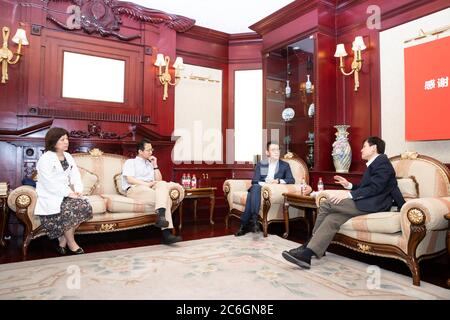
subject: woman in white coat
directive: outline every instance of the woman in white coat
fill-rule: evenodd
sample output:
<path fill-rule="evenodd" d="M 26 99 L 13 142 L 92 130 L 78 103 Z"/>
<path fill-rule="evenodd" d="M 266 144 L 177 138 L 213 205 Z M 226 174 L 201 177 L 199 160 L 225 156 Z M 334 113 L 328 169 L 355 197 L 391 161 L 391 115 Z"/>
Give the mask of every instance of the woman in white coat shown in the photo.
<path fill-rule="evenodd" d="M 72 156 L 67 152 L 69 144 L 68 133 L 65 129 L 53 127 L 49 130 L 45 137 L 45 147 L 46 151 L 40 158 L 37 164 L 38 179 L 36 189 L 38 197 L 35 210 L 35 214 L 39 216 L 42 225 L 45 229 L 50 239 L 58 238 L 59 244 L 57 251 L 63 255 L 69 252 L 73 254 L 80 254 L 84 253 L 83 249 L 75 242 L 74 235 L 75 231 L 79 224 L 91 218 L 92 216 L 92 207 L 82 195 L 83 186 L 78 168 Z"/>

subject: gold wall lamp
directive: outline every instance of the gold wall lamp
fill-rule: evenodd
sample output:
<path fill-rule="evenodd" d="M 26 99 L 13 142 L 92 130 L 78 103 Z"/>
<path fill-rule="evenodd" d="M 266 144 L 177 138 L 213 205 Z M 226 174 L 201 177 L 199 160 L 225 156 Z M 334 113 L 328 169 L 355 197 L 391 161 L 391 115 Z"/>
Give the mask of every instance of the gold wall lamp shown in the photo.
<path fill-rule="evenodd" d="M 347 53 L 345 49 L 344 44 L 337 44 L 336 49 L 334 56 L 339 57 L 340 61 L 339 68 L 344 76 L 348 76 L 354 73 L 354 91 L 357 91 L 359 87 L 359 73 L 362 67 L 362 63 L 363 61 L 361 55 L 361 50 L 362 52 L 366 47 L 363 40 L 362 36 L 356 36 L 354 42 L 353 40 L 352 49 L 354 52 L 354 57 L 351 66 L 352 70 L 348 73 L 344 71 L 344 66 L 343 57 L 347 56 Z"/>
<path fill-rule="evenodd" d="M 173 67 L 175 70 L 175 75 L 174 73 L 175 81 L 171 82 L 172 78 L 169 72 L 169 68 L 170 58 L 169 56 L 164 56 L 163 54 L 159 53 L 156 60 L 154 64 L 155 66 L 159 67 L 158 77 L 160 82 L 163 86 L 164 89 L 163 100 L 166 100 L 168 97 L 168 85 L 174 86 L 178 84 L 181 78 L 180 73 L 181 70 L 184 69 L 183 58 L 179 57 L 176 58 Z M 161 67 L 165 67 L 163 72 Z"/>
<path fill-rule="evenodd" d="M 12 43 L 13 42 L 19 45 L 15 54 L 8 47 L 8 42 L 10 33 L 10 29 L 5 26 L 2 29 L 3 45 L 0 49 L 0 60 L 2 67 L 2 72 L 1 83 L 6 83 L 8 80 L 8 64 L 12 65 L 18 63 L 22 55 L 21 50 L 23 45 L 28 45 L 29 43 L 27 39 L 25 30 L 22 28 L 23 24 L 20 24 L 20 26 L 17 30 L 16 33 L 12 39 Z"/>

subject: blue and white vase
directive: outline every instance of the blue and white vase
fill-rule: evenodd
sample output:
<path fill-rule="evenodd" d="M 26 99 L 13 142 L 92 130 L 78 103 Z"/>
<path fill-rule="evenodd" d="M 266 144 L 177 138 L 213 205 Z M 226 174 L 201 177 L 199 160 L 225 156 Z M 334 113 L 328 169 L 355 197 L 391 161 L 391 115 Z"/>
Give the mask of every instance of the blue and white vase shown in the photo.
<path fill-rule="evenodd" d="M 347 125 L 338 125 L 334 126 L 337 130 L 336 134 L 336 139 L 332 146 L 333 146 L 332 156 L 335 168 L 337 173 L 348 173 L 351 163 L 352 153 L 350 145 L 347 137 L 349 134 L 346 130 L 351 126 Z"/>

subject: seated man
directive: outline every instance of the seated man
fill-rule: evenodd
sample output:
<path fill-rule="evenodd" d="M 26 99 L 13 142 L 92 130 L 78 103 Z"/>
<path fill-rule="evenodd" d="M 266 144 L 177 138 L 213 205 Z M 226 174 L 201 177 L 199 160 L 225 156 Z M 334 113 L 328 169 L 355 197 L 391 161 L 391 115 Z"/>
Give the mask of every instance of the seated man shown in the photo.
<path fill-rule="evenodd" d="M 248 192 L 246 202 L 245 210 L 241 217 L 241 225 L 239 230 L 235 234 L 235 236 L 241 236 L 250 231 L 255 232 L 259 232 L 258 217 L 260 209 L 261 199 L 261 191 L 262 187 L 265 183 L 274 184 L 291 184 L 295 183 L 289 164 L 285 161 L 279 160 L 280 156 L 280 152 L 279 145 L 274 142 L 268 142 L 266 153 L 268 159 L 259 162 L 256 166 L 252 180 L 252 185 Z"/>
<path fill-rule="evenodd" d="M 137 156 L 133 159 L 129 159 L 124 163 L 122 173 L 122 185 L 128 197 L 143 203 L 155 203 L 155 207 L 157 215 L 157 219 L 155 226 L 162 229 L 163 236 L 162 241 L 163 244 L 170 244 L 181 241 L 181 237 L 172 235 L 171 230 L 173 226 L 171 208 L 172 201 L 169 194 L 168 182 L 162 181 L 162 176 L 157 164 L 157 158 L 152 155 L 153 151 L 152 145 L 149 141 L 143 140 L 137 144 Z"/>
<path fill-rule="evenodd" d="M 397 205 L 398 212 L 405 202 L 397 184 L 396 175 L 392 164 L 384 153 L 385 149 L 385 142 L 381 139 L 377 137 L 368 137 L 364 142 L 361 151 L 361 155 L 362 159 L 367 161 L 367 168 L 364 173 L 360 185 L 354 185 L 341 176 L 335 176 L 336 183 L 340 184 L 345 188 L 352 191 L 343 190 L 320 205 L 312 236 L 310 240 L 302 246 L 288 251 L 284 251 L 282 255 L 285 259 L 303 268 L 310 269 L 311 257 L 314 255 L 320 258 L 325 252 L 335 235 L 346 221 L 356 216 L 385 211 L 389 211 L 393 205 Z"/>

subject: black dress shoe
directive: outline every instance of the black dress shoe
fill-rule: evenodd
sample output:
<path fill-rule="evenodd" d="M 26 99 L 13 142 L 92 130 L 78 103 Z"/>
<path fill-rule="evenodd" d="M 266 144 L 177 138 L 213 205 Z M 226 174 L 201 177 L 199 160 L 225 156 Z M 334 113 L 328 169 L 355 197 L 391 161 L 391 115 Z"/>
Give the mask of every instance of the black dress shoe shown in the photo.
<path fill-rule="evenodd" d="M 163 236 L 162 241 L 162 243 L 167 245 L 174 244 L 174 243 L 182 241 L 182 237 L 180 236 L 176 236 L 172 234 L 168 234 L 167 236 Z"/>
<path fill-rule="evenodd" d="M 83 253 L 85 253 L 83 249 L 80 246 L 77 250 L 73 251 L 69 249 L 68 250 L 71 255 L 85 254 Z"/>
<path fill-rule="evenodd" d="M 242 224 L 239 229 L 234 235 L 237 237 L 242 236 L 249 232 L 249 231 L 246 226 L 242 226 Z"/>
<path fill-rule="evenodd" d="M 253 222 L 250 228 L 251 232 L 256 233 L 260 232 L 260 228 L 258 222 Z"/>
<path fill-rule="evenodd" d="M 66 247 L 62 247 L 58 245 L 56 249 L 57 253 L 60 255 L 66 255 L 67 253 L 67 251 Z"/>
<path fill-rule="evenodd" d="M 165 208 L 158 208 L 157 210 L 156 208 L 157 219 L 155 223 L 155 226 L 159 228 L 166 228 L 169 226 L 169 222 L 166 220 L 165 215 Z"/>
<path fill-rule="evenodd" d="M 297 251 L 292 252 L 292 250 L 288 251 L 283 251 L 282 254 L 283 258 L 284 258 L 288 261 L 295 264 L 304 269 L 310 269 L 311 265 L 311 258 L 304 255 L 302 251 L 305 249 L 300 250 L 300 248 L 296 248 L 298 249 L 292 249 Z"/>

